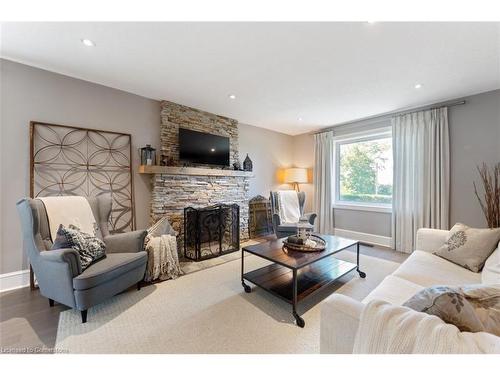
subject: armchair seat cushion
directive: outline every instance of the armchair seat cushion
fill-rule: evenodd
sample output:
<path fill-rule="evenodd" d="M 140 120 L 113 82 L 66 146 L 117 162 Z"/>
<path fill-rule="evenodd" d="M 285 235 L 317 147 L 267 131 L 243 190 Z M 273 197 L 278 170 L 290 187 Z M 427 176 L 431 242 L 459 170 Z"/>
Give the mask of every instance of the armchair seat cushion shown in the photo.
<path fill-rule="evenodd" d="M 309 223 L 311 228 L 313 227 L 313 223 L 310 222 L 310 219 L 311 215 L 316 215 L 314 214 L 308 214 L 300 217 L 299 222 L 293 223 L 283 223 L 278 225 L 279 230 L 296 230 L 300 222 L 303 224 L 305 223 Z"/>
<path fill-rule="evenodd" d="M 296 233 L 297 229 L 297 227 L 299 223 L 284 223 L 277 226 L 277 230 L 282 233 Z M 313 224 L 307 219 L 308 218 L 304 216 L 301 218 L 301 222 L 303 220 L 307 223 L 309 223 L 309 227 L 312 229 L 313 228 Z"/>
<path fill-rule="evenodd" d="M 73 288 L 76 290 L 82 290 L 89 289 L 120 276 L 128 272 L 133 269 L 143 266 L 144 268 L 147 261 L 147 253 L 143 251 L 135 253 L 112 253 L 107 255 L 107 257 L 93 264 L 78 276 L 73 279 Z"/>
<path fill-rule="evenodd" d="M 282 232 L 296 232 L 298 223 L 286 223 L 278 226 L 278 230 Z"/>

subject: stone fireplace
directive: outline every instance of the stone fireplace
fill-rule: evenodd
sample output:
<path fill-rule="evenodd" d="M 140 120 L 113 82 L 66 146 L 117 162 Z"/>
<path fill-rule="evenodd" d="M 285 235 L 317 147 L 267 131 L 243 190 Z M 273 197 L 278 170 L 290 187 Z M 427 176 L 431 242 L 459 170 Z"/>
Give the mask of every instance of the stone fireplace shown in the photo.
<path fill-rule="evenodd" d="M 239 160 L 238 139 L 238 121 L 236 120 L 191 108 L 167 101 L 162 101 L 161 104 L 160 151 L 166 158 L 171 166 L 180 166 L 178 142 L 179 132 L 179 127 L 185 128 L 196 131 L 208 133 L 221 136 L 229 137 L 230 141 L 230 165 Z M 185 163 L 181 164 L 185 166 L 201 166 Z M 207 167 L 205 164 L 200 167 Z"/>
<path fill-rule="evenodd" d="M 220 204 L 238 204 L 240 208 L 240 240 L 248 240 L 248 219 L 249 185 L 250 180 L 253 176 L 252 172 L 235 171 L 229 168 L 225 169 L 203 165 L 182 164 L 179 160 L 178 135 L 179 127 L 230 137 L 230 160 L 231 164 L 239 159 L 238 144 L 238 121 L 166 101 L 162 101 L 161 106 L 161 144 L 160 149 L 161 153 L 168 162 L 169 166 L 141 166 L 141 173 L 147 173 L 152 174 L 152 193 L 150 209 L 151 223 L 166 215 L 176 231 L 180 234 L 178 238 L 179 249 L 183 249 L 184 227 L 183 222 L 184 208 L 189 206 L 197 208 Z"/>

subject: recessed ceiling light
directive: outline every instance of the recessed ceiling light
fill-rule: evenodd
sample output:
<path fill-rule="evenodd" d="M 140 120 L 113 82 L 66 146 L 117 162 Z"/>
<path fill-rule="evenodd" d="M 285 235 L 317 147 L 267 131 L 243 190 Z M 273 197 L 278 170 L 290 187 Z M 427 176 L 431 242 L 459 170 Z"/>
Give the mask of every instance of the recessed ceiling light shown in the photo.
<path fill-rule="evenodd" d="M 422 88 L 422 84 L 418 83 L 416 84 L 415 84 L 414 88 L 417 89 L 418 89 Z"/>
<path fill-rule="evenodd" d="M 232 94 L 231 94 L 227 96 L 230 97 L 228 98 L 232 100 L 236 99 L 236 95 Z"/>
<path fill-rule="evenodd" d="M 300 117 L 299 116 L 298 121 L 302 121 L 303 119 L 304 118 Z"/>
<path fill-rule="evenodd" d="M 94 47 L 95 45 L 95 44 L 92 40 L 88 39 L 81 39 L 81 41 L 85 46 L 90 47 Z"/>

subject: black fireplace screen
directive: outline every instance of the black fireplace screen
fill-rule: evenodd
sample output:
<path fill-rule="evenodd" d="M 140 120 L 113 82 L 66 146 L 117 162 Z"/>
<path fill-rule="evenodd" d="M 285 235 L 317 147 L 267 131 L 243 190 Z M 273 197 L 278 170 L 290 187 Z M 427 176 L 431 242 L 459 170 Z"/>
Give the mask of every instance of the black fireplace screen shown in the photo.
<path fill-rule="evenodd" d="M 202 208 L 198 208 L 188 207 L 184 209 L 184 256 L 188 259 L 198 261 L 215 257 L 224 254 L 239 250 L 239 245 L 240 241 L 239 236 L 240 231 L 239 224 L 239 207 L 236 203 L 231 205 L 218 205 Z"/>

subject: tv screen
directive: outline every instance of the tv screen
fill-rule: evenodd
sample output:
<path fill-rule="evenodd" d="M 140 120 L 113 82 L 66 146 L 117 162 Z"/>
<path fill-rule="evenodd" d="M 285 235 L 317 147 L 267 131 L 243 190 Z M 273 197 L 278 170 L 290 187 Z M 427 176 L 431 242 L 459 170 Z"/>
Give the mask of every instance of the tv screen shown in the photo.
<path fill-rule="evenodd" d="M 179 128 L 179 160 L 193 163 L 208 164 L 225 166 L 229 166 L 230 152 L 230 146 L 229 137 L 220 136 Z"/>

